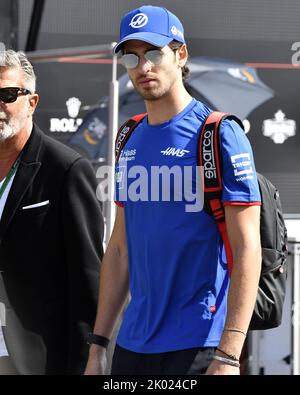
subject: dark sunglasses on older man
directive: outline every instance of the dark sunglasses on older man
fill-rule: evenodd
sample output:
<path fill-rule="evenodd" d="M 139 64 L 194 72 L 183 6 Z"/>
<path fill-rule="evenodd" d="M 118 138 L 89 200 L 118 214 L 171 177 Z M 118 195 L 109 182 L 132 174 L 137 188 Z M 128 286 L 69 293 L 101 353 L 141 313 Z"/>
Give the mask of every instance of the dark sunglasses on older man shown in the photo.
<path fill-rule="evenodd" d="M 0 101 L 4 102 L 5 103 L 10 103 L 15 102 L 20 95 L 26 95 L 31 93 L 30 91 L 24 88 L 14 87 L 7 87 L 5 88 L 0 88 Z"/>

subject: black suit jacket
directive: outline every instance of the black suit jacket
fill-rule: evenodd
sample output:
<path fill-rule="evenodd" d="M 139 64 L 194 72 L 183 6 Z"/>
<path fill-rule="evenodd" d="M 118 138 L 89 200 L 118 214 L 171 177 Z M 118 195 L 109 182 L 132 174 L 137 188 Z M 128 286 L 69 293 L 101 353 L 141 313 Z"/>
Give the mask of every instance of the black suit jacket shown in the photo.
<path fill-rule="evenodd" d="M 96 198 L 96 179 L 90 163 L 74 151 L 47 136 L 34 125 L 32 133 L 24 148 L 21 161 L 6 202 L 0 224 L 0 302 L 6 305 L 6 325 L 3 329 L 5 341 L 10 355 L 18 371 L 22 374 L 74 374 L 83 372 L 87 356 L 86 334 L 92 329 L 96 313 L 99 266 L 102 255 L 103 220 L 99 202 Z M 25 210 L 21 208 L 49 200 L 49 204 Z"/>

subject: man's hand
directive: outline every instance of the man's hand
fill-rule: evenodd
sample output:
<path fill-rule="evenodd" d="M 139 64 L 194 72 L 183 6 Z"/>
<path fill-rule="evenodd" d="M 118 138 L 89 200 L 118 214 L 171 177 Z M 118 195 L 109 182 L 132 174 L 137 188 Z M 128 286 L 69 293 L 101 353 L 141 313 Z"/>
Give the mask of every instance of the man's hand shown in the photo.
<path fill-rule="evenodd" d="M 95 345 L 91 345 L 90 350 L 89 357 L 86 368 L 84 374 L 85 375 L 104 375 L 106 370 L 107 362 L 106 349 L 100 346 Z"/>
<path fill-rule="evenodd" d="M 240 370 L 238 367 L 232 366 L 216 360 L 213 360 L 210 364 L 205 374 L 206 375 L 240 375 Z"/>

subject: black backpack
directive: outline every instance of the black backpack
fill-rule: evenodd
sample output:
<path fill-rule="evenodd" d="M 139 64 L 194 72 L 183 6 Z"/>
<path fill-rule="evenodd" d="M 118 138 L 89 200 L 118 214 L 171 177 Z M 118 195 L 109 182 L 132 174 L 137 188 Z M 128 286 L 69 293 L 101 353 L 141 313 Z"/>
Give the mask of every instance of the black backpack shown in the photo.
<path fill-rule="evenodd" d="M 260 231 L 262 251 L 262 267 L 260 276 L 258 293 L 254 310 L 249 329 L 254 330 L 270 329 L 279 326 L 281 322 L 286 285 L 287 273 L 287 231 L 285 226 L 279 194 L 275 186 L 261 174 L 257 173 L 262 202 L 260 220 Z M 219 133 L 221 122 L 225 119 L 233 119 L 244 129 L 242 122 L 234 116 L 220 112 L 211 112 L 202 127 L 198 144 L 198 165 L 203 166 L 204 208 L 206 212 L 214 217 L 223 240 L 226 254 L 228 269 L 230 274 L 233 261 L 229 242 L 226 231 L 224 207 L 221 202 L 222 188 L 222 159 Z M 146 114 L 140 114 L 130 119 L 122 125 L 116 137 L 115 152 L 116 161 L 134 129 L 142 121 Z"/>

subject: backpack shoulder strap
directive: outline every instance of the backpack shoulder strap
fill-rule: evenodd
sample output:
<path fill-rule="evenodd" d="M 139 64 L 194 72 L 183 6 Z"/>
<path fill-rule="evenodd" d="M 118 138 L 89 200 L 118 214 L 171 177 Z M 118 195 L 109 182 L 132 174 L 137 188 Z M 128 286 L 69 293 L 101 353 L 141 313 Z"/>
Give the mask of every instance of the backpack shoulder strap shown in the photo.
<path fill-rule="evenodd" d="M 229 272 L 230 273 L 232 269 L 233 259 L 228 237 L 226 229 L 224 208 L 221 199 L 223 186 L 222 185 L 222 159 L 220 145 L 220 130 L 221 124 L 224 119 L 234 119 L 243 128 L 242 122 L 236 117 L 227 113 L 215 111 L 209 114 L 203 125 L 200 133 L 198 149 L 198 162 L 202 169 L 202 183 L 204 190 L 204 206 L 206 211 L 215 218 L 216 222 L 224 244 Z"/>
<path fill-rule="evenodd" d="M 122 125 L 119 130 L 116 137 L 115 144 L 115 159 L 116 163 L 117 163 L 122 150 L 124 147 L 129 138 L 133 131 L 144 118 L 147 114 L 143 113 L 144 114 L 140 114 L 133 116 Z"/>
<path fill-rule="evenodd" d="M 224 119 L 233 119 L 244 129 L 242 122 L 236 117 L 227 113 L 214 111 L 214 112 L 210 113 L 203 124 L 199 139 L 198 154 L 198 162 L 200 166 L 203 166 L 203 179 L 205 196 L 209 201 L 213 198 L 221 198 L 222 190 L 222 164 L 220 134 L 220 130 L 221 124 Z"/>

